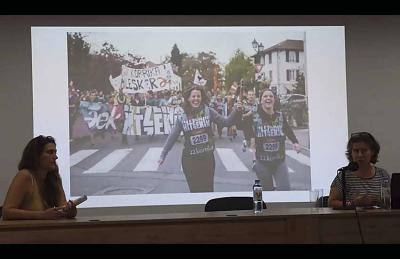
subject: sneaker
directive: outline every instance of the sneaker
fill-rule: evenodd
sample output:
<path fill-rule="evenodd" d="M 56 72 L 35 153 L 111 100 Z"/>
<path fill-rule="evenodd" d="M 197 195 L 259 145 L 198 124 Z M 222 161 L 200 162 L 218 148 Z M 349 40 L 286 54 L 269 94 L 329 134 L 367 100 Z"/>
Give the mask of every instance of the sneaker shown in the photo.
<path fill-rule="evenodd" d="M 245 140 L 243 140 L 242 149 L 243 152 L 246 152 L 247 146 L 247 141 Z"/>

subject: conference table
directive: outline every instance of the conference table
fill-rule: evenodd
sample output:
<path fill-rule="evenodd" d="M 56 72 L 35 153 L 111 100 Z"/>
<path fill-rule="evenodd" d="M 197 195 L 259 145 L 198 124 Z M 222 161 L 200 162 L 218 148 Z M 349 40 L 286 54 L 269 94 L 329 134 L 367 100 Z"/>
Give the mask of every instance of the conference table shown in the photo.
<path fill-rule="evenodd" d="M 98 216 L 82 217 L 78 215 L 75 219 L 51 220 L 24 220 L 0 221 L 0 244 L 11 243 L 73 243 L 77 244 L 142 243 L 315 243 L 343 243 L 347 244 L 368 243 L 400 243 L 400 210 L 369 209 L 343 210 L 333 210 L 329 208 L 268 208 L 260 214 L 255 214 L 251 211 L 230 211 L 179 213 L 135 215 L 108 216 Z"/>

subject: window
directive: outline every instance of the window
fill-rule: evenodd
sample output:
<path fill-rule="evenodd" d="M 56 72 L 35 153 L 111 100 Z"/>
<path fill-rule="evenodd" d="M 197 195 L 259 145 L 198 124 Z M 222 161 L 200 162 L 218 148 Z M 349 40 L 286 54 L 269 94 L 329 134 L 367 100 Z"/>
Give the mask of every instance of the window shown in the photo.
<path fill-rule="evenodd" d="M 286 50 L 286 62 L 294 62 L 298 63 L 299 61 L 299 51 L 292 51 Z"/>
<path fill-rule="evenodd" d="M 269 73 L 269 78 L 272 82 L 272 70 L 270 70 Z"/>
<path fill-rule="evenodd" d="M 272 52 L 271 52 L 268 54 L 269 58 L 269 64 L 272 64 Z"/>
<path fill-rule="evenodd" d="M 294 51 L 289 51 L 289 62 L 296 62 L 296 52 Z"/>
<path fill-rule="evenodd" d="M 296 79 L 296 71 L 298 70 L 286 70 L 287 77 L 287 81 L 295 81 Z"/>

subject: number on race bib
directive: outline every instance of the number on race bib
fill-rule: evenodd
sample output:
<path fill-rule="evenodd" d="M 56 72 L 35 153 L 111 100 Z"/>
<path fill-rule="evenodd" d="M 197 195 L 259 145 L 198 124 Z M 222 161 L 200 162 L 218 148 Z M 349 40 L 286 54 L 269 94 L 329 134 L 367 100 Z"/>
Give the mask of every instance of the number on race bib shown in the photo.
<path fill-rule="evenodd" d="M 195 145 L 202 144 L 208 142 L 208 134 L 206 133 L 202 134 L 196 135 L 190 137 L 190 139 L 191 145 Z"/>
<path fill-rule="evenodd" d="M 268 142 L 270 143 L 265 143 L 263 144 L 264 150 L 264 151 L 269 152 L 275 152 L 279 150 L 279 142 Z"/>

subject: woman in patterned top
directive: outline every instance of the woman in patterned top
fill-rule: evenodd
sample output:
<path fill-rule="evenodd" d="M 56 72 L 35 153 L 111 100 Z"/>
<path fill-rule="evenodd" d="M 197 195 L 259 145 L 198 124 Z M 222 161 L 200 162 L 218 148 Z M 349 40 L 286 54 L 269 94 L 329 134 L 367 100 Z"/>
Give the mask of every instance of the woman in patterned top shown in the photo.
<path fill-rule="evenodd" d="M 348 171 L 340 172 L 335 178 L 332 183 L 328 203 L 329 207 L 338 208 L 343 205 L 343 194 L 342 177 L 345 176 L 345 188 L 346 206 L 372 206 L 379 205 L 380 201 L 380 187 L 382 182 L 386 180 L 390 181 L 390 177 L 386 170 L 375 166 L 375 165 L 378 160 L 378 156 L 380 149 L 380 145 L 370 133 L 366 132 L 359 132 L 357 133 L 353 133 L 348 141 L 346 155 L 350 162 L 355 162 L 358 164 L 358 168 L 355 172 Z"/>

